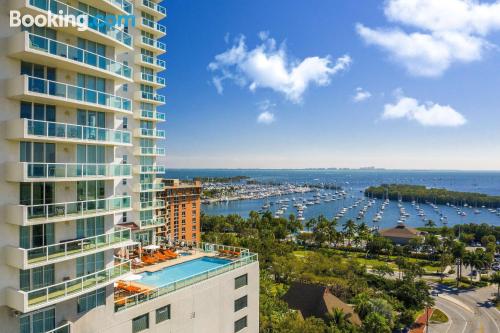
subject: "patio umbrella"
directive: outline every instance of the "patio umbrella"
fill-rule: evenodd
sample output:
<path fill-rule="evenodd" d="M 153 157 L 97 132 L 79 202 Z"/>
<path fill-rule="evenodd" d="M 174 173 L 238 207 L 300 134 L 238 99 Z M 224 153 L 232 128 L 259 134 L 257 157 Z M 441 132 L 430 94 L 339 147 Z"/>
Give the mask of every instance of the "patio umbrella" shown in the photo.
<path fill-rule="evenodd" d="M 132 274 L 130 275 L 129 275 L 123 278 L 122 280 L 127 281 L 136 281 L 142 279 L 142 276 L 137 274 Z"/>

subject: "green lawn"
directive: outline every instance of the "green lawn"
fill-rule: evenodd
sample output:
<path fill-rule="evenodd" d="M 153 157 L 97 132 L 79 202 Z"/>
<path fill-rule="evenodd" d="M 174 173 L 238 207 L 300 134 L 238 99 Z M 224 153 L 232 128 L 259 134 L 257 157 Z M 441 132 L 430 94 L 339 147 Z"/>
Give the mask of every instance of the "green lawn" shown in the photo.
<path fill-rule="evenodd" d="M 438 309 L 434 309 L 432 316 L 431 314 L 430 322 L 435 324 L 439 324 L 448 322 L 448 318 L 445 313 Z"/>

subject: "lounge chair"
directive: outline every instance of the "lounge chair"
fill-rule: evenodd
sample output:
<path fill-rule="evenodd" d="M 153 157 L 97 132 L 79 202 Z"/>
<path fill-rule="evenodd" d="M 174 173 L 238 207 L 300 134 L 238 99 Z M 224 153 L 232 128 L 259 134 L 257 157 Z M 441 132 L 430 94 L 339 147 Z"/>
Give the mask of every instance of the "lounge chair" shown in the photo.
<path fill-rule="evenodd" d="M 158 261 L 157 259 L 149 256 L 144 256 L 143 255 L 142 260 L 146 265 L 151 265 L 157 263 Z"/>

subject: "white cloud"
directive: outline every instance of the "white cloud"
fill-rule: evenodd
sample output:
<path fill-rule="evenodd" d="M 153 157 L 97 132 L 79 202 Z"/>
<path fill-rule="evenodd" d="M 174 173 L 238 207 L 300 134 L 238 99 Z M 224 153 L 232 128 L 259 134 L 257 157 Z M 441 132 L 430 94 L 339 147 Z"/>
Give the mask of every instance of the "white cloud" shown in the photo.
<path fill-rule="evenodd" d="M 257 118 L 257 122 L 260 123 L 265 124 L 267 125 L 272 123 L 275 121 L 275 117 L 273 113 L 268 111 L 263 111 L 265 112 L 261 112 Z"/>
<path fill-rule="evenodd" d="M 368 91 L 367 91 L 360 87 L 359 87 L 357 88 L 356 89 L 356 93 L 353 97 L 353 101 L 356 102 L 361 102 L 370 98 L 371 98 L 372 94 Z"/>
<path fill-rule="evenodd" d="M 357 33 L 369 44 L 376 45 L 388 52 L 391 58 L 405 67 L 411 74 L 419 76 L 439 76 L 455 62 L 469 63 L 469 62 L 481 60 L 485 50 L 491 47 L 491 43 L 486 39 L 488 34 L 500 29 L 500 0 L 493 3 L 483 3 L 473 0 L 387 0 L 385 3 L 384 12 L 388 21 L 415 29 L 416 31 L 406 32 L 399 26 L 392 27 L 387 29 L 373 29 L 360 24 L 356 25 Z"/>
<path fill-rule="evenodd" d="M 260 88 L 267 88 L 283 94 L 286 98 L 294 103 L 300 103 L 306 90 L 312 85 L 321 86 L 329 86 L 331 77 L 337 73 L 348 69 L 352 61 L 348 55 L 341 56 L 333 63 L 329 56 L 325 57 L 312 56 L 301 60 L 290 60 L 284 42 L 278 47 L 275 40 L 269 37 L 267 32 L 262 32 L 258 35 L 263 43 L 252 49 L 248 49 L 244 35 L 230 48 L 221 54 L 216 55 L 215 60 L 208 65 L 208 69 L 214 73 L 213 82 L 219 94 L 223 92 L 223 82 L 227 80 L 233 81 L 241 87 L 248 87 L 252 92 Z"/>
<path fill-rule="evenodd" d="M 450 106 L 437 104 L 432 102 L 428 102 L 424 104 L 420 104 L 418 100 L 401 95 L 397 99 L 396 103 L 392 104 L 385 104 L 382 116 L 383 119 L 398 119 L 405 118 L 412 121 L 415 121 L 424 126 L 458 127 L 464 125 L 466 121 L 465 117 Z"/>

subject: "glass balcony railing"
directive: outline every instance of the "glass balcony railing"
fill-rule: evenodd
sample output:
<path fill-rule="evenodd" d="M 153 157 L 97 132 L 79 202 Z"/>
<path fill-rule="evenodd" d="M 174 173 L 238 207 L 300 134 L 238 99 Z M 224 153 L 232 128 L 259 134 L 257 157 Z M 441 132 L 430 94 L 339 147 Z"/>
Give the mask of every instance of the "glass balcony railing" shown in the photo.
<path fill-rule="evenodd" d="M 23 249 L 26 253 L 27 260 L 29 264 L 49 263 L 53 260 L 64 258 L 78 254 L 84 254 L 85 252 L 94 251 L 99 249 L 112 247 L 113 245 L 131 240 L 131 231 L 127 228 L 121 228 L 113 232 L 90 237 L 61 242 L 56 244 L 40 247 L 28 249 Z"/>
<path fill-rule="evenodd" d="M 160 183 L 144 183 L 140 184 L 140 190 L 143 191 L 163 191 L 165 187 L 164 184 Z"/>
<path fill-rule="evenodd" d="M 20 290 L 20 292 L 27 296 L 28 307 L 38 306 L 64 298 L 83 292 L 87 290 L 99 287 L 108 283 L 131 271 L 131 266 L 130 261 L 120 263 L 116 264 L 112 267 L 74 279 L 66 281 L 49 286 L 25 292 Z"/>
<path fill-rule="evenodd" d="M 148 19 L 144 17 L 142 17 L 142 24 L 151 28 L 155 30 L 164 34 L 166 33 L 166 27 L 154 21 Z"/>
<path fill-rule="evenodd" d="M 140 173 L 165 173 L 165 168 L 164 166 L 148 165 L 141 165 L 140 168 Z"/>
<path fill-rule="evenodd" d="M 143 118 L 154 119 L 163 121 L 167 118 L 166 117 L 165 113 L 157 112 L 159 111 L 154 111 L 140 110 L 141 117 Z"/>
<path fill-rule="evenodd" d="M 123 297 L 115 297 L 115 312 L 127 309 L 162 296 L 211 278 L 253 263 L 258 261 L 258 255 L 254 253 L 244 252 L 240 252 L 241 254 L 239 258 L 231 261 L 229 263 L 194 274 L 183 277 L 175 281 L 167 283 L 152 290 L 145 292 Z"/>
<path fill-rule="evenodd" d="M 165 85 L 165 78 L 157 75 L 149 74 L 145 73 L 141 73 L 141 78 L 142 80 L 150 82 L 155 83 L 162 85 Z"/>
<path fill-rule="evenodd" d="M 76 47 L 48 38 L 29 33 L 29 47 L 32 49 L 45 52 L 63 58 L 79 62 L 84 64 L 90 66 L 105 70 L 111 73 L 128 78 L 132 78 L 132 69 L 128 66 L 92 52 Z"/>
<path fill-rule="evenodd" d="M 156 218 L 148 219 L 144 220 L 140 220 L 140 223 L 142 228 L 149 227 L 163 226 L 165 223 L 165 219 L 162 217 L 158 217 Z"/>
<path fill-rule="evenodd" d="M 133 14 L 133 7 L 131 3 L 127 1 L 123 0 L 103 0 L 105 1 L 115 5 L 116 6 L 120 8 L 126 12 L 130 14 Z"/>
<path fill-rule="evenodd" d="M 73 16 L 83 15 L 88 16 L 89 20 L 88 28 L 108 36 L 130 47 L 132 44 L 132 37 L 127 33 L 117 28 L 117 26 L 111 25 L 102 20 L 101 19 L 81 10 L 56 0 L 29 0 L 31 5 L 43 10 L 64 15 L 75 15 Z"/>
<path fill-rule="evenodd" d="M 46 163 L 24 162 L 23 164 L 27 169 L 27 174 L 28 178 L 72 178 L 79 177 L 77 178 L 86 177 L 126 177 L 131 176 L 132 165 L 128 164 L 100 164 L 78 163 Z"/>
<path fill-rule="evenodd" d="M 140 136 L 144 136 L 163 139 L 166 137 L 165 130 L 151 129 L 140 128 L 139 131 Z"/>
<path fill-rule="evenodd" d="M 166 44 L 163 43 L 155 39 L 150 38 L 145 36 L 141 36 L 141 40 L 144 44 L 166 51 Z"/>
<path fill-rule="evenodd" d="M 131 207 L 131 196 L 124 196 L 122 197 L 116 197 L 105 199 L 100 199 L 81 201 L 46 204 L 34 205 L 26 205 L 28 220 L 37 219 L 66 218 L 73 218 L 84 217 L 85 215 L 105 213 L 127 209 Z"/>
<path fill-rule="evenodd" d="M 116 108 L 124 111 L 131 112 L 131 100 L 103 92 L 58 82 L 30 76 L 23 75 L 28 79 L 28 90 L 35 93 L 44 94 L 51 96 L 59 97 L 78 102 L 83 102 L 100 105 L 101 106 Z"/>
<path fill-rule="evenodd" d="M 25 119 L 27 126 L 27 134 L 38 136 L 42 136 L 50 138 L 73 139 L 78 140 L 115 143 L 122 144 L 131 144 L 131 132 L 95 127 L 52 122 L 36 120 L 31 120 Z"/>
<path fill-rule="evenodd" d="M 147 147 L 140 147 L 139 153 L 142 155 L 161 155 L 161 156 L 165 155 L 165 148 Z"/>
<path fill-rule="evenodd" d="M 166 63 L 164 60 L 154 57 L 143 54 L 141 54 L 141 60 L 146 63 L 154 65 L 161 67 L 165 69 L 166 67 Z"/>
<path fill-rule="evenodd" d="M 141 95 L 140 95 L 142 99 L 159 102 L 161 103 L 165 103 L 165 96 L 159 94 L 142 91 L 141 90 Z"/>
<path fill-rule="evenodd" d="M 160 208 L 165 207 L 165 201 L 163 200 L 156 200 L 152 201 L 140 202 L 140 207 L 141 209 L 156 208 Z"/>
<path fill-rule="evenodd" d="M 151 1 L 147 0 L 142 0 L 142 4 L 147 7 L 163 15 L 166 15 L 166 8 Z"/>
<path fill-rule="evenodd" d="M 44 332 L 47 333 L 71 333 L 71 324 L 68 322 L 52 330 Z"/>

